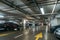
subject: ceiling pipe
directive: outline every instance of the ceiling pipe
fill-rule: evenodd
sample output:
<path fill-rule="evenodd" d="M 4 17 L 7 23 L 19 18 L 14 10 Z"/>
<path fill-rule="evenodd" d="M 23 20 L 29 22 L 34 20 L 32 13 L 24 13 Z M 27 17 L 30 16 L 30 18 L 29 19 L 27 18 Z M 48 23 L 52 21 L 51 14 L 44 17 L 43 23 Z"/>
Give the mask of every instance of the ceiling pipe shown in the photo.
<path fill-rule="evenodd" d="M 46 1 L 40 2 L 42 1 L 36 3 L 40 4 L 42 6 L 52 5 L 56 4 L 60 4 L 60 1 L 57 0 L 57 2 L 55 1 Z"/>
<path fill-rule="evenodd" d="M 42 6 L 53 5 L 57 3 L 55 2 L 57 1 L 42 1 L 44 2 L 40 1 L 36 1 L 38 5 L 39 4 Z M 57 4 L 60 4 L 60 1 L 56 0 L 59 2 Z M 29 5 L 29 4 L 26 3 L 26 5 L 30 6 Z M 30 7 L 34 7 L 36 6 L 32 6 Z M 33 3 L 34 3 L 34 2 L 33 1 Z"/>
<path fill-rule="evenodd" d="M 9 16 L 14 16 L 16 19 L 16 17 L 19 18 L 24 18 L 28 19 L 26 16 L 13 13 L 8 12 L 6 11 L 0 10 L 0 12 L 1 12 L 8 15 Z M 5 16 L 6 16 L 6 15 L 5 14 Z"/>
<path fill-rule="evenodd" d="M 51 15 L 50 19 L 51 19 L 52 16 L 54 16 L 54 19 L 56 15 L 53 15 L 52 14 L 54 14 L 54 12 L 56 8 L 58 1 L 59 0 L 55 0 L 57 1 L 54 3 L 56 3 L 53 7 L 53 9 Z"/>
<path fill-rule="evenodd" d="M 16 9 L 13 8 L 8 8 L 10 9 L 5 8 L 2 10 L 7 11 L 12 11 Z"/>
<path fill-rule="evenodd" d="M 25 10 L 21 9 L 19 5 L 15 5 L 13 1 L 13 3 L 8 1 L 9 0 L 4 1 L 6 0 L 2 0 L 0 1 L 7 5 L 11 7 L 16 9 L 17 10 L 26 14 L 31 14 L 27 12 Z"/>
<path fill-rule="evenodd" d="M 15 8 L 17 10 L 26 14 L 31 14 L 25 11 L 26 10 L 21 9 L 19 5 L 15 5 L 12 3 L 8 1 L 0 1 L 2 2 L 13 8 Z"/>
<path fill-rule="evenodd" d="M 58 0 L 52 1 L 54 0 L 48 1 L 49 0 L 45 1 L 36 1 L 39 3 L 46 3 L 57 2 L 55 1 L 59 2 L 60 0 Z"/>
<path fill-rule="evenodd" d="M 0 10 L 0 12 L 1 12 L 10 16 L 10 15 L 20 17 L 24 17 L 22 18 L 26 17 L 23 15 L 23 16 L 16 13 L 7 12 L 7 11 Z"/>
<path fill-rule="evenodd" d="M 33 1 L 38 8 L 40 10 L 40 8 L 36 0 L 33 0 Z M 40 11 L 39 11 L 39 12 L 40 12 Z"/>
<path fill-rule="evenodd" d="M 6 0 L 7 1 L 1 0 L 0 0 L 1 2 L 13 8 L 14 8 L 19 11 L 25 13 L 26 17 L 27 15 L 31 15 L 31 13 L 29 13 L 21 8 L 20 7 L 19 5 L 16 5 Z M 37 19 L 36 16 L 35 18 Z"/>
<path fill-rule="evenodd" d="M 56 4 L 54 6 L 51 14 L 53 14 L 57 5 L 58 1 L 56 0 Z"/>
<path fill-rule="evenodd" d="M 47 13 L 43 15 L 41 14 L 33 14 L 36 16 L 45 16 L 52 15 L 50 14 L 52 13 Z M 55 14 L 51 14 L 54 15 L 60 14 L 60 13 L 53 13 Z"/>

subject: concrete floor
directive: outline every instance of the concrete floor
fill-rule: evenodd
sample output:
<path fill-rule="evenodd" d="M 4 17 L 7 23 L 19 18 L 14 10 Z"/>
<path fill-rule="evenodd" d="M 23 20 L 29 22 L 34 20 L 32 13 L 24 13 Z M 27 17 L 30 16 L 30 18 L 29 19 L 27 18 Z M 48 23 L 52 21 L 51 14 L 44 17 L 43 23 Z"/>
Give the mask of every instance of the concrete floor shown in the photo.
<path fill-rule="evenodd" d="M 34 32 L 28 29 L 24 31 L 23 32 L 19 31 L 15 31 L 5 32 L 1 32 L 0 35 L 0 40 L 35 40 L 35 35 L 41 32 L 43 33 L 43 38 L 38 40 L 59 40 L 51 33 L 47 33 L 47 36 L 45 31 L 36 31 Z"/>

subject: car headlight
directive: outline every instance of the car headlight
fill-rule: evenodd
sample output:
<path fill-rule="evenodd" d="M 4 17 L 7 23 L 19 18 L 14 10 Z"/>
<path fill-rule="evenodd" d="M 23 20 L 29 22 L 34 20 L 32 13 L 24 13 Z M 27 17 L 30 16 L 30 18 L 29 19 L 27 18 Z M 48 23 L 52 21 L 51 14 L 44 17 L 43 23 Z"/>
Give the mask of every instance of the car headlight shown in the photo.
<path fill-rule="evenodd" d="M 13 29 L 16 30 L 18 29 Z"/>

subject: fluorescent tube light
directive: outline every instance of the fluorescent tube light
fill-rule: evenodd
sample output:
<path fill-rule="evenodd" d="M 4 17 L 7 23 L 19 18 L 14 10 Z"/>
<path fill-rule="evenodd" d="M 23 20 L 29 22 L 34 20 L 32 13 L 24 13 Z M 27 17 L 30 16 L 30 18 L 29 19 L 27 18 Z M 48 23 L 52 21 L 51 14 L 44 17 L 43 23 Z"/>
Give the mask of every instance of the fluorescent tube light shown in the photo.
<path fill-rule="evenodd" d="M 44 12 L 44 9 L 42 8 L 40 8 L 42 14 L 46 14 Z"/>

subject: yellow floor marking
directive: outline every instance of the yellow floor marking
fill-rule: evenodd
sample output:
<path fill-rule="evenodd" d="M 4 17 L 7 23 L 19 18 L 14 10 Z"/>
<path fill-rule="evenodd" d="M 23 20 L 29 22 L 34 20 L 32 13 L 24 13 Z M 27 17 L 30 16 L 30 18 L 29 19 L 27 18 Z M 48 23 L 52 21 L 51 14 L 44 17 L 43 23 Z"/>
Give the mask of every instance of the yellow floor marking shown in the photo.
<path fill-rule="evenodd" d="M 8 33 L 0 34 L 0 37 L 7 36 L 7 35 L 15 33 L 16 32 L 12 32 Z"/>
<path fill-rule="evenodd" d="M 0 37 L 9 35 L 7 34 L 1 34 Z"/>
<path fill-rule="evenodd" d="M 38 40 L 38 39 L 43 37 L 42 32 L 40 33 L 35 36 L 37 38 L 34 40 Z"/>

